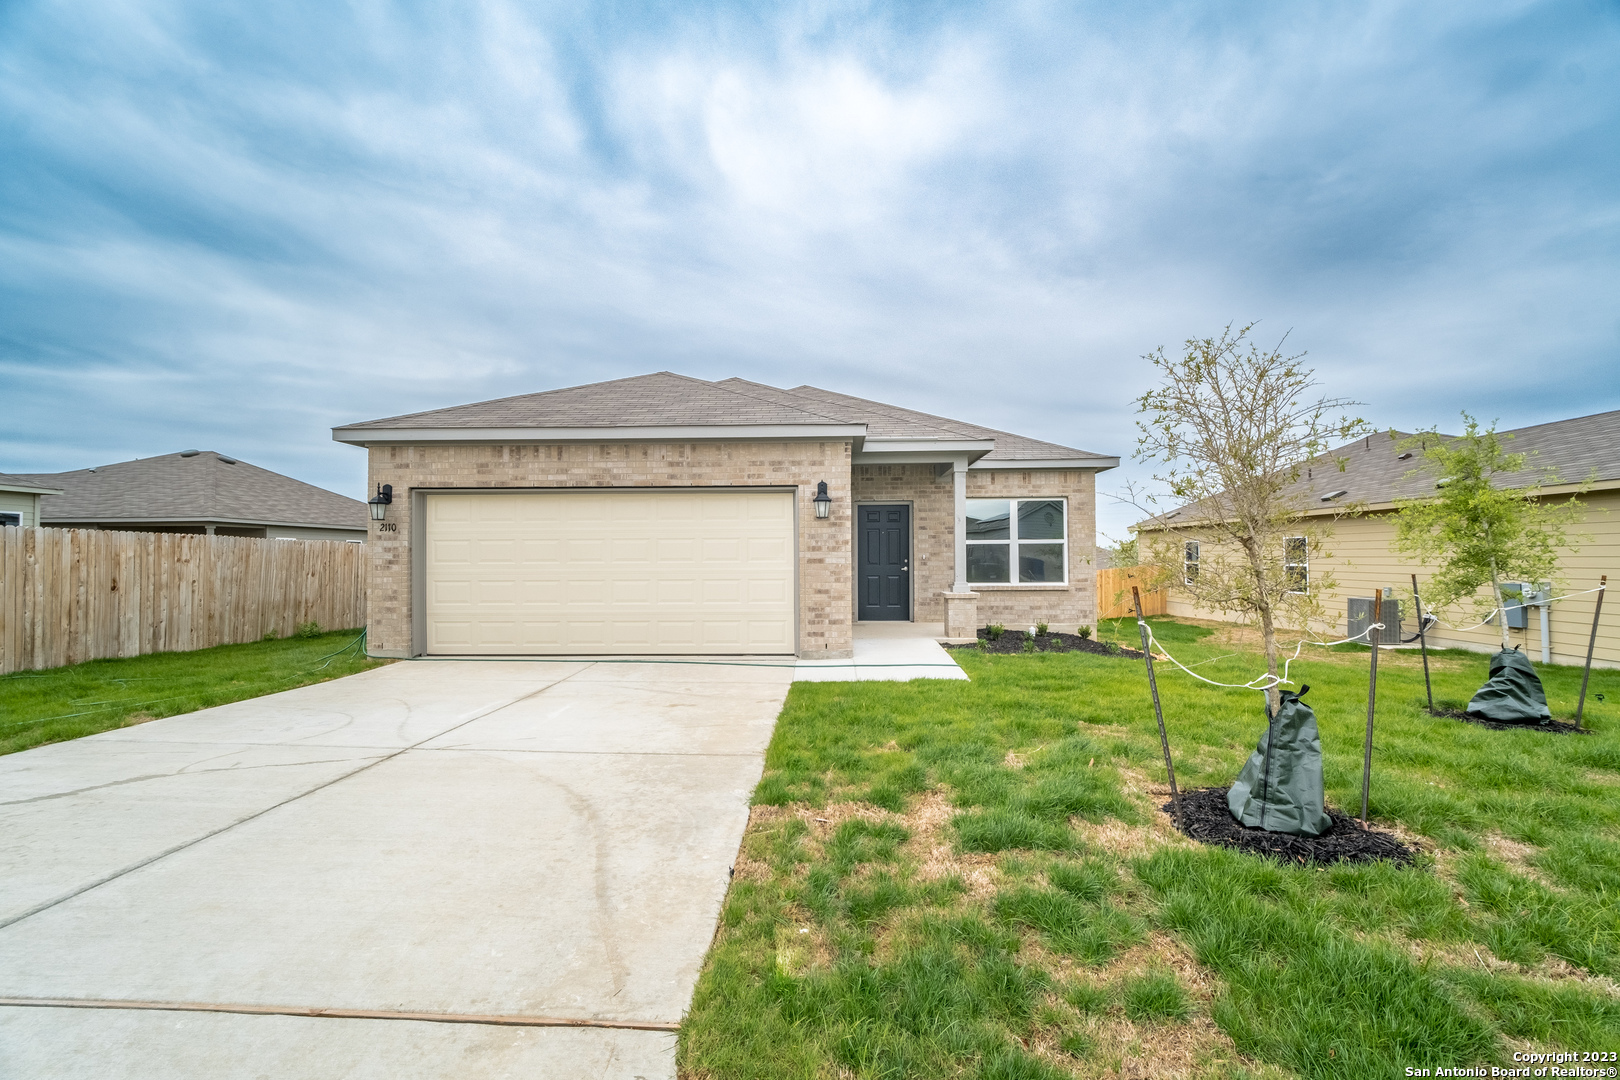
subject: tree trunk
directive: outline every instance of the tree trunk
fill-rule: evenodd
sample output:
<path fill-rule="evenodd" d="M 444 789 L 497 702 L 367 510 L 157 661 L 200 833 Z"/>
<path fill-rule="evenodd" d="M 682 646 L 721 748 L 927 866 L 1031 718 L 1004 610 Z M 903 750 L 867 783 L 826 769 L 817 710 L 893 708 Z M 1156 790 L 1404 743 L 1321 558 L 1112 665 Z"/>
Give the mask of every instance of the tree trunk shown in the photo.
<path fill-rule="evenodd" d="M 1279 672 L 1278 657 L 1272 611 L 1269 602 L 1262 598 L 1260 609 L 1261 628 L 1268 673 L 1272 676 L 1274 684 L 1266 690 L 1269 711 L 1274 717 L 1280 705 L 1280 684 L 1275 683 Z"/>
<path fill-rule="evenodd" d="M 1272 677 L 1273 685 L 1266 690 L 1268 707 L 1273 716 L 1280 706 L 1280 686 L 1276 681 L 1279 671 L 1273 612 L 1267 586 L 1263 555 L 1253 537 L 1257 529 L 1251 528 L 1249 536 L 1243 537 L 1240 541 L 1247 557 L 1255 584 L 1254 606 L 1259 618 L 1268 672 Z"/>
<path fill-rule="evenodd" d="M 1508 627 L 1506 622 L 1505 605 L 1501 588 L 1494 553 L 1489 556 L 1491 576 L 1502 650 L 1506 652 L 1510 647 L 1510 643 Z M 1487 523 L 1485 530 L 1487 544 L 1491 543 L 1491 530 Z"/>

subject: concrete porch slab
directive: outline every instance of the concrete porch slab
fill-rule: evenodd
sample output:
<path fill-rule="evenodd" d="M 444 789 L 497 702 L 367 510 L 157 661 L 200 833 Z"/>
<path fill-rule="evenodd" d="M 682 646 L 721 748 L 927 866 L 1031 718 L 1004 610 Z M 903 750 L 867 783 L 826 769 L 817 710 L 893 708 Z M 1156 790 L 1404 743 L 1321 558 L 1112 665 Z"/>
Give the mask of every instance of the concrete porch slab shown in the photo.
<path fill-rule="evenodd" d="M 795 668 L 794 681 L 815 682 L 846 681 L 909 681 L 913 679 L 967 680 L 968 676 L 932 636 L 926 634 L 927 624 L 897 623 L 860 623 L 855 629 L 853 658 L 848 660 L 801 660 Z"/>

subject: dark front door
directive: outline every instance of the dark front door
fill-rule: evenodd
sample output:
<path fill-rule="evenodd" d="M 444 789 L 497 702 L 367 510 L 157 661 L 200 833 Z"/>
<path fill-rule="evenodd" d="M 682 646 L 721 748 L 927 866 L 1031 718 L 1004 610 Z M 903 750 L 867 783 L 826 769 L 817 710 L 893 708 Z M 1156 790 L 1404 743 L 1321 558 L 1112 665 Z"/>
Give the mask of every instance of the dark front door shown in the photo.
<path fill-rule="evenodd" d="M 909 566 L 910 544 L 910 507 L 905 505 L 862 506 L 858 508 L 859 536 L 858 547 L 859 575 L 858 620 L 910 620 L 910 581 Z"/>

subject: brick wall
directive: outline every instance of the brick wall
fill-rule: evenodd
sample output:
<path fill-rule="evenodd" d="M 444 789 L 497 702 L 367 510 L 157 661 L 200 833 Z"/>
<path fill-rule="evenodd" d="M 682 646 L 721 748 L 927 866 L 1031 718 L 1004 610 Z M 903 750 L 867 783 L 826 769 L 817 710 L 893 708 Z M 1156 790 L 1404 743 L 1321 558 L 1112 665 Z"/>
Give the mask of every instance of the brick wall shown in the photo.
<path fill-rule="evenodd" d="M 852 651 L 852 509 L 848 498 L 834 498 L 830 519 L 816 520 L 811 502 L 817 481 L 827 480 L 833 491 L 848 490 L 851 445 L 846 441 L 762 441 L 749 442 L 374 446 L 370 450 L 370 485 L 392 484 L 395 498 L 384 523 L 372 522 L 368 546 L 371 565 L 368 645 L 375 654 L 401 656 L 411 654 L 411 492 L 415 489 L 622 487 L 798 487 L 799 559 L 800 654 L 807 657 L 843 658 Z"/>
<path fill-rule="evenodd" d="M 1068 499 L 1069 564 L 1068 586 L 972 586 L 981 595 L 977 603 L 979 625 L 998 623 L 1020 629 L 1040 620 L 1071 634 L 1079 624 L 1095 625 L 1095 473 L 1089 470 L 996 470 L 969 470 L 967 481 L 967 498 L 1019 498 L 1064 497 Z M 910 502 L 913 506 L 913 583 L 917 622 L 941 622 L 944 616 L 940 594 L 954 584 L 954 515 L 952 474 L 938 475 L 934 465 L 856 465 L 852 472 L 851 489 L 854 503 Z"/>

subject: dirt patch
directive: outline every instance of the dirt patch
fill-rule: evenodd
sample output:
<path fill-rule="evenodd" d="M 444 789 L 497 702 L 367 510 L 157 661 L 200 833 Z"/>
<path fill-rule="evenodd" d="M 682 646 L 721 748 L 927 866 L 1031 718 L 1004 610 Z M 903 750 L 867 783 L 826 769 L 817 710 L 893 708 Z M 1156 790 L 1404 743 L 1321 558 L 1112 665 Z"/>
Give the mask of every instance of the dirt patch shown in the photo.
<path fill-rule="evenodd" d="M 899 819 L 912 834 L 901 850 L 916 862 L 916 874 L 920 881 L 937 881 L 957 876 L 965 886 L 967 898 L 976 902 L 988 900 L 997 892 L 1001 876 L 998 856 L 990 853 L 967 853 L 956 851 L 948 825 L 958 811 L 944 793 L 932 791 L 917 797 Z"/>
<path fill-rule="evenodd" d="M 947 647 L 957 649 L 978 649 L 988 653 L 1002 655 L 1027 653 L 1026 643 L 1033 642 L 1035 652 L 1065 653 L 1082 652 L 1128 659 L 1142 659 L 1143 655 L 1140 651 L 1071 634 L 1056 632 L 1031 636 L 1027 631 L 1007 630 L 994 640 L 990 640 L 988 628 L 982 628 L 977 632 L 978 642 L 974 645 Z"/>
<path fill-rule="evenodd" d="M 1555 734 L 1592 734 L 1591 730 L 1583 727 L 1578 728 L 1572 723 L 1555 720 L 1549 720 L 1538 723 L 1516 723 L 1496 721 L 1462 711 L 1438 708 L 1426 710 L 1435 717 L 1459 720 L 1494 730 L 1529 730 Z"/>
<path fill-rule="evenodd" d="M 1181 804 L 1185 819 L 1183 833 L 1200 842 L 1301 864 L 1327 864 L 1339 862 L 1367 862 L 1381 859 L 1410 864 L 1419 852 L 1386 831 L 1362 827 L 1356 819 L 1327 807 L 1333 827 L 1320 837 L 1296 836 L 1243 826 L 1232 815 L 1227 804 L 1227 788 L 1213 787 L 1181 792 Z M 1173 820 L 1173 806 L 1168 800 L 1159 808 Z"/>

